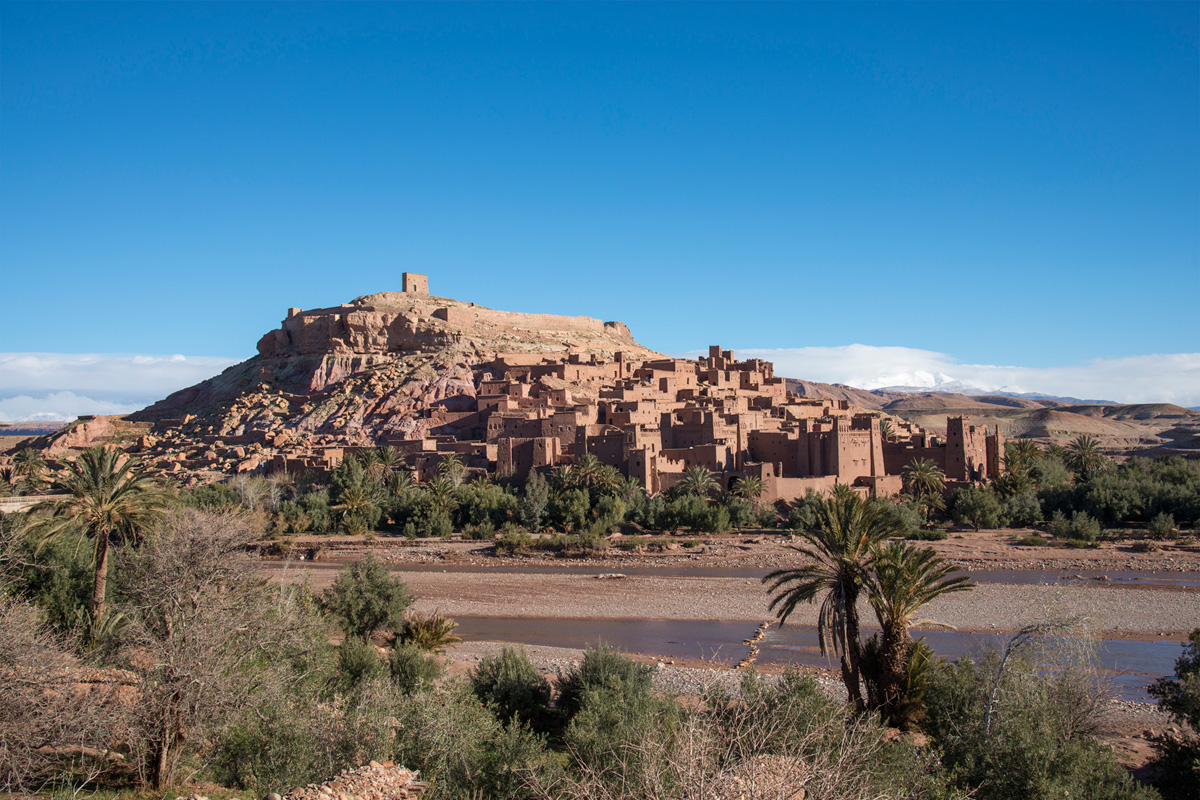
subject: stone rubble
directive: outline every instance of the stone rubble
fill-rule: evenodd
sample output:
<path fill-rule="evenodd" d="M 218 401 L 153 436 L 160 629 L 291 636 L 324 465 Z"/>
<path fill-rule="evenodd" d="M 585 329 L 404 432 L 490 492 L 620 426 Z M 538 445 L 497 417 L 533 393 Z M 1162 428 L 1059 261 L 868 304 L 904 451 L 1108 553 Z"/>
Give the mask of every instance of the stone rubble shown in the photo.
<path fill-rule="evenodd" d="M 373 761 L 359 768 L 343 770 L 337 777 L 323 783 L 294 788 L 282 797 L 276 793 L 267 794 L 265 800 L 397 800 L 420 797 L 428 787 L 427 783 L 416 781 L 417 773 L 393 764 L 389 761 L 381 763 Z M 210 800 L 206 796 L 197 794 L 186 797 L 178 797 L 174 800 Z"/>

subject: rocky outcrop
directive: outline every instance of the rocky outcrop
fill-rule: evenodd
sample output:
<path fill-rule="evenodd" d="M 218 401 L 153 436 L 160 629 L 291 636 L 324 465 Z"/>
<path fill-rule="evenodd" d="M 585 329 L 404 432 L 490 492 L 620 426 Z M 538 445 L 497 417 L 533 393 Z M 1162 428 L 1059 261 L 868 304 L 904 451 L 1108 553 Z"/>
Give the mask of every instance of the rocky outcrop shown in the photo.
<path fill-rule="evenodd" d="M 311 310 L 290 309 L 280 326 L 258 341 L 258 354 L 210 379 L 177 392 L 130 417 L 95 418 L 79 422 L 45 442 L 64 454 L 98 443 L 112 443 L 139 454 L 153 467 L 187 483 L 260 468 L 276 453 L 326 447 L 374 445 L 381 441 L 426 438 L 437 424 L 434 412 L 454 412 L 474 407 L 479 365 L 502 353 L 544 354 L 556 357 L 595 354 L 609 360 L 616 351 L 643 356 L 656 355 L 636 342 L 626 325 L 592 318 L 506 312 L 445 298 L 395 292 L 367 295 L 340 306 Z M 113 426 L 136 435 L 115 436 Z"/>

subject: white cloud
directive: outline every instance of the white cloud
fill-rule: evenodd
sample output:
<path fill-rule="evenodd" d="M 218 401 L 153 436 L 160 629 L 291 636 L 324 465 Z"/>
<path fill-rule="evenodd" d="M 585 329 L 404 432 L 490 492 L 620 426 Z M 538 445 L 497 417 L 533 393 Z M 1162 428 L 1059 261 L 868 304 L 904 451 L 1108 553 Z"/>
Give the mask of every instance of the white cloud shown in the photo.
<path fill-rule="evenodd" d="M 176 391 L 213 376 L 238 361 L 234 359 L 205 356 L 116 354 L 0 353 L 0 420 L 21 421 L 32 419 L 71 419 L 82 414 L 121 414 L 135 411 Z"/>
<path fill-rule="evenodd" d="M 1092 360 L 1082 364 L 1053 367 L 1024 367 L 961 363 L 949 354 L 903 347 L 879 347 L 855 344 L 846 346 L 737 350 L 737 358 L 759 358 L 775 362 L 776 375 L 827 383 L 839 383 L 866 389 L 900 386 L 932 388 L 954 388 L 959 385 L 986 391 L 1025 392 L 1127 403 L 1164 402 L 1189 407 L 1200 406 L 1200 353 L 1158 354 Z"/>
<path fill-rule="evenodd" d="M 43 420 L 48 421 L 58 420 L 69 421 L 81 415 L 100 414 L 127 414 L 138 410 L 148 404 L 143 402 L 122 403 L 82 396 L 69 391 L 62 391 L 36 397 L 25 395 L 0 398 L 0 420 L 22 422 Z"/>

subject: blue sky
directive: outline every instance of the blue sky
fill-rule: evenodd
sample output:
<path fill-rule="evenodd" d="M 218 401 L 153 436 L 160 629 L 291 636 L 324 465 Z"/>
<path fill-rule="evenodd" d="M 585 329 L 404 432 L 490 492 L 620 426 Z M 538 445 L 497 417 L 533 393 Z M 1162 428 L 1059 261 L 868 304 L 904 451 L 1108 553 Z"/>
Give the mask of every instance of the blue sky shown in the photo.
<path fill-rule="evenodd" d="M 101 357 L 75 386 L 62 354 L 184 355 L 196 374 L 253 354 L 255 342 L 293 306 L 327 306 L 398 286 L 401 271 L 428 272 L 433 293 L 511 310 L 580 314 L 625 321 L 650 348 L 683 354 L 716 343 L 743 350 L 774 349 L 796 377 L 835 379 L 847 345 L 863 345 L 874 359 L 852 375 L 960 379 L 975 367 L 1027 369 L 1026 378 L 996 377 L 996 387 L 1063 393 L 1062 369 L 1090 374 L 1112 398 L 1200 401 L 1200 3 L 1108 4 L 473 4 L 5 3 L 0 8 L 0 349 L 0 398 L 63 392 L 130 403 L 142 384 L 118 368 L 105 389 Z M 1162 354 L 1188 354 L 1161 374 L 1143 370 L 1134 389 L 1122 364 Z M 3 366 L 30 352 L 54 369 L 14 371 Z M 164 375 L 179 360 L 150 359 L 138 374 Z M 897 355 L 931 354 L 915 368 Z"/>

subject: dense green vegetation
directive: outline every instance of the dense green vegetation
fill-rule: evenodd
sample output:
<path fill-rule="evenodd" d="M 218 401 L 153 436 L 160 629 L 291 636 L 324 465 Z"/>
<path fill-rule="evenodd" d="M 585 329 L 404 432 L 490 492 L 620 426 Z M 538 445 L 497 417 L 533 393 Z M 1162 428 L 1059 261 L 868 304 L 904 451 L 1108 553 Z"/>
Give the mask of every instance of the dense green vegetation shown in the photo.
<path fill-rule="evenodd" d="M 183 501 L 197 508 L 243 507 L 260 514 L 269 537 L 294 533 L 337 533 L 451 537 L 496 541 L 498 553 L 517 554 L 538 550 L 567 555 L 585 555 L 608 547 L 607 535 L 619 531 L 629 536 L 680 531 L 712 535 L 743 529 L 810 529 L 820 498 L 812 493 L 791 502 L 762 503 L 762 482 L 750 477 L 734 484 L 731 491 L 720 492 L 714 475 L 700 466 L 689 470 L 675 487 L 661 495 L 647 495 L 640 484 L 586 453 L 577 464 L 531 475 L 522 485 L 467 471 L 456 458 L 444 461 L 438 475 L 424 484 L 418 484 L 389 447 L 350 455 L 323 483 L 309 477 L 242 477 L 183 493 Z M 1115 466 L 1085 436 L 1067 448 L 1041 448 L 1026 439 L 1008 442 L 1005 471 L 990 483 L 945 490 L 945 477 L 932 461 L 920 460 L 904 470 L 905 493 L 890 500 L 871 501 L 896 521 L 895 535 L 917 540 L 944 538 L 947 524 L 975 528 L 1039 528 L 1059 542 L 1083 547 L 1112 536 L 1161 540 L 1190 535 L 1200 517 L 1200 462 L 1177 457 L 1150 459 L 1134 458 Z"/>

